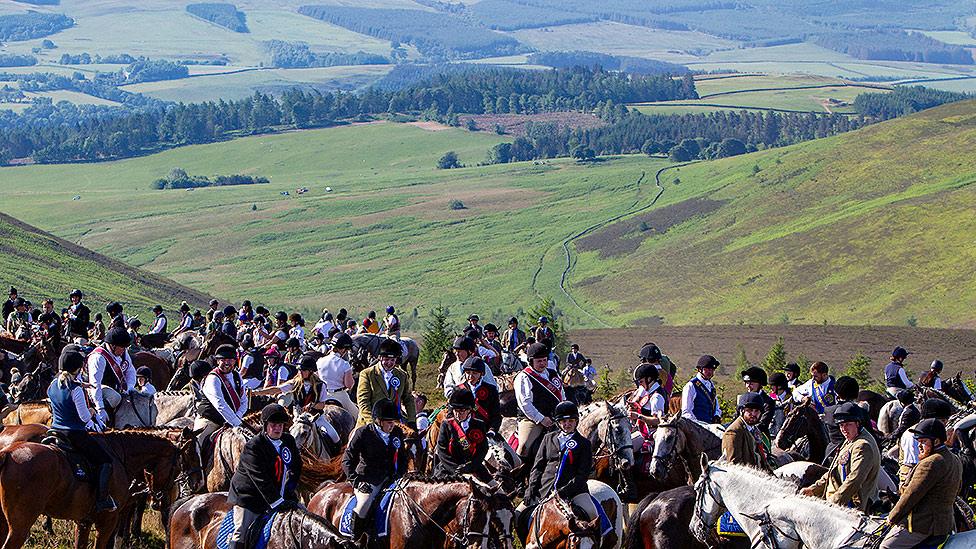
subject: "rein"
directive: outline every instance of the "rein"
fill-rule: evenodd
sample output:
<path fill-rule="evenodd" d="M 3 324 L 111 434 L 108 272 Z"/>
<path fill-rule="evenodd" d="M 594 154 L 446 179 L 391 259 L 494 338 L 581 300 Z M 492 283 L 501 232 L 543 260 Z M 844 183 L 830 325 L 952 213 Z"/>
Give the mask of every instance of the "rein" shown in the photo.
<path fill-rule="evenodd" d="M 420 504 L 405 491 L 405 487 L 409 483 L 409 480 L 399 481 L 390 489 L 393 493 L 390 503 L 392 508 L 393 498 L 398 493 L 402 494 L 404 500 L 411 504 L 412 508 L 417 511 L 439 530 L 448 539 L 449 539 L 457 545 L 464 546 L 466 537 L 476 537 L 485 538 L 489 536 L 482 533 L 475 533 L 466 531 L 470 524 L 470 509 L 473 503 L 474 492 L 466 498 L 466 502 L 464 514 L 461 521 L 461 528 L 462 534 L 460 535 L 450 533 L 443 527 L 428 513 L 423 508 Z"/>

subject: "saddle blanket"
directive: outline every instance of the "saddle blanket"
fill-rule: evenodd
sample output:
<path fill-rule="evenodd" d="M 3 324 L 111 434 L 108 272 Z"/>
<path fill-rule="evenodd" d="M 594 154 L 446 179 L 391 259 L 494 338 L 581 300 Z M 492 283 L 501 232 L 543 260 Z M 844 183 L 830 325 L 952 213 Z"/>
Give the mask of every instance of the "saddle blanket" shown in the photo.
<path fill-rule="evenodd" d="M 257 529 L 257 525 L 261 525 L 261 533 L 257 540 L 254 540 L 253 546 L 256 549 L 266 549 L 271 536 L 272 527 L 277 513 L 272 511 L 257 518 L 252 531 Z M 229 511 L 225 516 L 218 531 L 216 542 L 217 549 L 229 549 L 230 545 L 229 538 L 234 529 L 233 518 L 233 512 Z"/>
<path fill-rule="evenodd" d="M 378 538 L 386 537 L 389 533 L 389 522 L 392 497 L 394 493 L 392 489 L 388 489 L 383 492 L 378 505 L 375 510 L 374 515 L 374 530 L 370 533 L 375 535 Z M 352 527 L 352 519 L 357 499 L 354 494 L 347 504 L 341 517 L 339 529 L 340 533 L 348 537 L 353 536 Z"/>
<path fill-rule="evenodd" d="M 601 536 L 606 536 L 614 530 L 614 525 L 604 509 L 597 499 L 590 495 L 590 497 L 597 511 L 600 521 L 600 532 Z M 529 523 L 533 520 L 541 505 L 536 505 L 531 512 L 531 516 Z"/>
<path fill-rule="evenodd" d="M 717 533 L 721 536 L 729 536 L 733 537 L 740 536 L 746 536 L 745 532 L 730 513 L 727 510 L 720 518 L 717 525 Z"/>

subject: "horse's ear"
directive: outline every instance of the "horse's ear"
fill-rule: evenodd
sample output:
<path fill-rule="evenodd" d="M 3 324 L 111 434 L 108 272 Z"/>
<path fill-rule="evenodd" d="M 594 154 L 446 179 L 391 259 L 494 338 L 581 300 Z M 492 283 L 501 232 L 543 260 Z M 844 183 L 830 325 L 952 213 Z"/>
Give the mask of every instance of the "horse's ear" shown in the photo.
<path fill-rule="evenodd" d="M 701 469 L 702 471 L 706 471 L 708 467 L 709 463 L 707 454 L 703 452 L 701 455 L 700 459 Z"/>

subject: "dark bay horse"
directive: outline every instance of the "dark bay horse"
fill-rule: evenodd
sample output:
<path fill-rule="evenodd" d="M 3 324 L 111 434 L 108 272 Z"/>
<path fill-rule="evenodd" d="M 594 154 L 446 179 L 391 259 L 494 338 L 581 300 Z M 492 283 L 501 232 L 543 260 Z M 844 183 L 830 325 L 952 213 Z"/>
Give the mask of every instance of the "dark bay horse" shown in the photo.
<path fill-rule="evenodd" d="M 705 454 L 711 459 L 717 459 L 721 453 L 721 437 L 714 431 L 698 423 L 683 417 L 677 417 L 659 424 L 654 434 L 654 448 L 650 468 L 651 475 L 659 481 L 663 482 L 671 476 L 671 468 L 680 462 L 687 470 L 691 481 L 695 481 L 702 472 L 699 466 L 701 454 Z"/>
<path fill-rule="evenodd" d="M 227 503 L 227 493 L 209 493 L 189 497 L 176 502 L 173 507 L 169 524 L 169 548 L 175 549 L 217 548 L 217 536 L 222 522 L 227 513 L 231 511 L 232 505 Z M 301 509 L 293 509 L 276 515 L 271 528 L 271 535 L 267 545 L 267 549 L 340 549 L 343 539 L 334 527 L 318 516 Z"/>
<path fill-rule="evenodd" d="M 628 522 L 629 527 L 623 543 L 623 549 L 710 549 L 694 536 L 689 528 L 693 514 L 695 499 L 695 488 L 689 485 L 677 487 L 660 493 L 650 493 L 640 503 L 631 515 Z M 747 537 L 728 537 L 721 540 L 721 547 L 727 549 L 750 549 L 750 543 Z M 719 541 L 716 533 L 714 541 Z"/>
<path fill-rule="evenodd" d="M 360 334 L 352 337 L 354 345 L 348 358 L 356 373 L 363 370 L 378 356 L 379 346 L 387 337 L 373 334 Z M 399 339 L 406 348 L 406 352 L 401 361 L 402 367 L 410 373 L 412 384 L 416 385 L 416 372 L 420 352 L 419 345 L 411 338 L 403 337 Z"/>
<path fill-rule="evenodd" d="M 414 474 L 408 474 L 388 489 L 393 491 L 389 521 L 388 549 L 450 548 L 462 546 L 472 549 L 513 549 L 512 525 L 514 510 L 510 499 L 497 491 L 497 486 L 488 485 L 470 477 L 458 477 L 436 480 Z M 324 517 L 333 526 L 338 527 L 344 510 L 352 495 L 352 488 L 348 482 L 325 484 L 311 500 L 308 506 L 309 511 Z"/>
<path fill-rule="evenodd" d="M 822 421 L 812 405 L 795 405 L 786 417 L 782 426 L 773 442 L 774 447 L 788 452 L 801 437 L 806 437 L 810 454 L 803 459 L 815 463 L 822 463 L 825 457 L 828 440 Z"/>
<path fill-rule="evenodd" d="M 0 533 L 5 540 L 4 549 L 22 547 L 29 536 L 31 526 L 41 514 L 73 521 L 79 524 L 77 543 L 86 548 L 91 526 L 97 529 L 95 544 L 96 549 L 105 549 L 113 538 L 122 510 L 132 502 L 130 487 L 134 482 L 145 482 L 149 493 L 168 492 L 187 476 L 182 471 L 192 469 L 193 458 L 196 454 L 194 439 L 190 438 L 178 444 L 154 433 L 126 431 L 92 435 L 102 444 L 114 461 L 110 493 L 121 511 L 92 514 L 95 501 L 94 486 L 75 477 L 71 463 L 60 449 L 34 442 L 16 442 L 0 452 L 0 507 L 3 517 Z"/>
<path fill-rule="evenodd" d="M 173 365 L 172 372 L 168 385 L 157 384 L 154 379 L 154 385 L 160 388 L 164 387 L 168 390 L 179 390 L 186 386 L 190 379 L 189 370 L 189 365 L 196 360 L 209 360 L 220 345 L 229 344 L 237 346 L 236 340 L 223 332 L 217 331 L 208 335 L 199 348 L 187 349 L 180 354 Z"/>

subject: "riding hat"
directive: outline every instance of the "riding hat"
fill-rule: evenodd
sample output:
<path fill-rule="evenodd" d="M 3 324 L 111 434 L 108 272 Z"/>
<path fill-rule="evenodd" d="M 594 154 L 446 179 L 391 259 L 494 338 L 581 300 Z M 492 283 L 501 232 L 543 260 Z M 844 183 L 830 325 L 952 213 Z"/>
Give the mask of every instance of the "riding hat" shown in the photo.
<path fill-rule="evenodd" d="M 742 374 L 742 380 L 745 382 L 758 382 L 761 386 L 765 386 L 768 382 L 767 375 L 764 369 L 754 366 L 746 369 Z"/>
<path fill-rule="evenodd" d="M 402 355 L 402 348 L 399 342 L 392 339 L 386 339 L 379 344 L 378 356 L 383 357 L 391 357 L 400 359 Z"/>
<path fill-rule="evenodd" d="M 937 438 L 945 442 L 947 438 L 945 426 L 939 420 L 932 418 L 921 420 L 915 427 L 908 430 L 913 434 L 916 439 L 924 438 L 935 439 Z"/>
<path fill-rule="evenodd" d="M 235 308 L 231 305 L 228 305 L 224 307 L 223 312 L 226 318 L 227 317 L 233 317 L 237 312 Z"/>
<path fill-rule="evenodd" d="M 20 297 L 19 297 L 14 300 L 14 305 L 15 307 L 19 307 L 26 306 L 27 304 L 26 300 Z"/>
<path fill-rule="evenodd" d="M 187 302 L 183 301 L 180 306 L 179 310 L 183 312 L 188 313 L 190 312 L 191 308 Z"/>
<path fill-rule="evenodd" d="M 317 360 L 315 356 L 306 354 L 301 357 L 299 364 L 299 371 L 317 371 Z"/>
<path fill-rule="evenodd" d="M 498 327 L 491 323 L 487 323 L 484 327 L 484 331 L 487 332 L 498 332 Z"/>
<path fill-rule="evenodd" d="M 212 299 L 209 301 L 209 305 L 213 307 L 215 307 L 219 305 L 219 301 L 216 299 Z"/>
<path fill-rule="evenodd" d="M 227 316 L 221 311 L 217 311 L 213 313 L 213 320 L 216 321 L 222 321 Z"/>
<path fill-rule="evenodd" d="M 910 353 L 904 348 L 899 346 L 894 348 L 891 356 L 894 358 L 898 358 L 905 359 Z"/>
<path fill-rule="evenodd" d="M 142 326 L 142 325 L 141 321 L 137 318 L 133 318 L 129 319 L 128 324 L 129 328 L 136 330 Z"/>
<path fill-rule="evenodd" d="M 487 366 L 485 362 L 481 357 L 473 356 L 466 359 L 463 363 L 461 368 L 463 372 L 471 371 L 480 372 L 483 376 L 486 372 Z"/>
<path fill-rule="evenodd" d="M 540 316 L 542 317 L 539 317 L 538 321 L 540 324 L 544 323 L 548 323 L 549 321 L 548 317 L 544 316 Z"/>
<path fill-rule="evenodd" d="M 789 363 L 784 366 L 784 372 L 791 372 L 795 374 L 793 375 L 800 376 L 800 369 L 797 363 Z"/>
<path fill-rule="evenodd" d="M 452 349 L 459 350 L 464 350 L 473 353 L 476 351 L 476 344 L 474 340 L 466 336 L 462 336 L 455 339 L 452 346 Z"/>
<path fill-rule="evenodd" d="M 286 342 L 286 348 L 291 348 L 300 347 L 301 345 L 299 339 L 296 337 L 289 337 Z"/>
<path fill-rule="evenodd" d="M 114 327 L 107 331 L 105 338 L 105 342 L 111 345 L 121 346 L 126 347 L 130 345 L 132 341 L 131 335 L 129 333 L 125 328 L 118 327 Z"/>
<path fill-rule="evenodd" d="M 44 313 L 37 318 L 37 322 L 48 324 L 58 321 L 58 317 L 55 313 L 51 312 L 49 313 Z"/>
<path fill-rule="evenodd" d="M 659 381 L 660 375 L 656 365 L 647 363 L 642 363 L 637 368 L 634 374 L 634 381 L 636 385 L 641 379 L 649 378 L 655 381 Z"/>
<path fill-rule="evenodd" d="M 121 312 L 123 308 L 121 304 L 117 302 L 111 302 L 106 305 L 105 309 L 107 313 L 113 314 L 116 312 Z"/>
<path fill-rule="evenodd" d="M 323 340 L 324 342 L 325 336 L 321 331 L 317 331 L 312 335 L 312 339 L 315 340 Z"/>
<path fill-rule="evenodd" d="M 374 404 L 372 408 L 372 416 L 374 420 L 399 420 L 400 418 L 399 411 L 396 404 L 389 399 L 381 399 Z"/>
<path fill-rule="evenodd" d="M 270 311 L 265 307 L 260 305 L 255 308 L 255 313 L 262 316 L 263 317 L 267 317 L 270 315 Z"/>
<path fill-rule="evenodd" d="M 548 346 L 541 342 L 537 342 L 532 344 L 528 347 L 526 352 L 529 359 L 548 358 L 549 356 L 549 350 Z"/>
<path fill-rule="evenodd" d="M 244 300 L 242 303 L 242 308 L 245 307 L 251 307 L 252 305 L 250 300 Z"/>
<path fill-rule="evenodd" d="M 157 314 L 162 312 L 163 311 L 163 307 L 161 305 L 157 304 L 152 308 L 152 312 L 157 313 Z"/>
<path fill-rule="evenodd" d="M 662 359 L 662 354 L 659 348 L 653 343 L 646 343 L 639 351 L 638 355 L 641 360 L 645 362 L 653 362 Z"/>
<path fill-rule="evenodd" d="M 944 366 L 942 361 L 937 359 L 931 363 L 930 369 L 937 372 L 941 372 L 943 370 Z"/>
<path fill-rule="evenodd" d="M 788 387 L 788 381 L 783 373 L 779 372 L 776 372 L 769 376 L 769 385 L 773 387 Z"/>
<path fill-rule="evenodd" d="M 18 294 L 18 293 L 15 287 L 11 286 L 8 292 L 8 294 Z"/>
<path fill-rule="evenodd" d="M 213 368 L 211 364 L 202 360 L 196 360 L 190 364 L 190 374 L 193 379 L 199 380 L 205 377 Z"/>
<path fill-rule="evenodd" d="M 512 317 L 508 320 L 508 324 L 517 324 L 518 322 L 518 321 L 516 317 Z"/>
<path fill-rule="evenodd" d="M 145 366 L 140 366 L 136 371 L 136 377 L 143 377 L 147 379 L 147 381 L 151 381 L 152 371 L 149 367 Z"/>
<path fill-rule="evenodd" d="M 395 310 L 394 306 L 391 305 L 386 307 L 386 312 L 389 314 L 394 314 L 395 312 Z"/>
<path fill-rule="evenodd" d="M 218 347 L 214 353 L 214 357 L 218 359 L 237 359 L 236 350 L 233 345 L 229 344 L 223 344 Z"/>
<path fill-rule="evenodd" d="M 922 404 L 921 413 L 923 419 L 948 419 L 953 413 L 953 408 L 949 403 L 939 398 L 929 398 Z"/>
<path fill-rule="evenodd" d="M 474 395 L 470 390 L 459 388 L 454 391 L 450 396 L 448 406 L 452 409 L 474 409 L 476 405 Z"/>
<path fill-rule="evenodd" d="M 914 401 L 914 396 L 912 392 L 906 389 L 902 389 L 897 392 L 896 397 L 899 402 L 906 406 Z"/>
<path fill-rule="evenodd" d="M 467 320 L 470 321 L 480 321 L 480 317 L 476 314 L 471 314 L 468 318 Z"/>
<path fill-rule="evenodd" d="M 837 424 L 844 422 L 858 422 L 862 420 L 863 416 L 863 409 L 854 402 L 844 402 L 835 409 L 833 415 L 834 419 Z"/>
<path fill-rule="evenodd" d="M 710 355 L 702 355 L 697 362 L 696 369 L 701 370 L 707 368 L 711 368 L 713 369 L 718 367 L 720 363 L 714 356 Z"/>
<path fill-rule="evenodd" d="M 67 345 L 63 349 L 59 358 L 59 369 L 66 372 L 73 373 L 77 371 L 85 365 L 85 355 L 81 352 L 81 348 L 76 345 Z"/>
<path fill-rule="evenodd" d="M 283 322 L 286 322 L 288 318 L 287 314 L 283 311 L 277 311 L 274 316 L 275 320 Z"/>
<path fill-rule="evenodd" d="M 286 423 L 290 418 L 284 407 L 277 403 L 272 403 L 264 407 L 261 412 L 261 418 L 262 424 L 266 425 L 269 423 Z"/>
<path fill-rule="evenodd" d="M 353 344 L 352 338 L 347 334 L 339 332 L 335 335 L 332 340 L 332 344 L 333 348 L 338 349 L 351 348 Z"/>
<path fill-rule="evenodd" d="M 570 401 L 563 401 L 556 405 L 553 414 L 553 420 L 572 419 L 579 419 L 580 417 L 579 410 L 576 404 Z"/>
<path fill-rule="evenodd" d="M 83 294 L 81 290 L 77 289 L 73 289 L 69 294 L 69 297 L 73 297 L 78 296 L 76 297 L 83 298 Z"/>
<path fill-rule="evenodd" d="M 739 396 L 738 403 L 739 407 L 744 408 L 750 408 L 762 410 L 764 406 L 764 403 L 760 393 L 756 392 L 748 392 Z"/>

